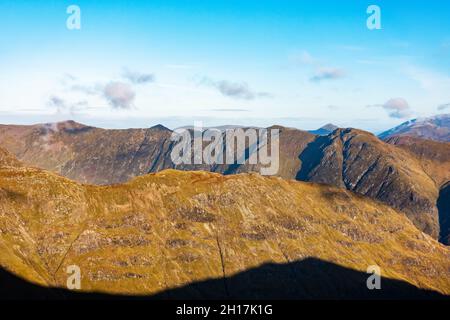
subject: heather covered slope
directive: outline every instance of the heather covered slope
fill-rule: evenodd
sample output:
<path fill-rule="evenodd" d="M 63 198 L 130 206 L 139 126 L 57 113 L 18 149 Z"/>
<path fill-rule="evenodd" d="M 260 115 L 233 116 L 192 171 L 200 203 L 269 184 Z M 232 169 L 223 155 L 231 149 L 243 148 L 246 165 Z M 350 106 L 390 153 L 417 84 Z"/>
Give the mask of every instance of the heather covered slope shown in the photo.
<path fill-rule="evenodd" d="M 66 267 L 75 264 L 82 269 L 82 290 L 119 294 L 152 294 L 203 280 L 225 278 L 268 263 L 289 263 L 310 258 L 320 259 L 353 270 L 365 272 L 369 265 L 380 265 L 384 277 L 402 280 L 420 288 L 432 289 L 442 293 L 450 294 L 450 250 L 421 232 L 401 213 L 387 206 L 344 190 L 328 186 L 264 177 L 254 174 L 224 176 L 205 172 L 186 172 L 170 170 L 137 178 L 126 184 L 110 186 L 87 186 L 39 169 L 2 167 L 0 171 L 0 223 L 1 267 L 30 281 L 46 286 L 64 287 L 67 279 Z M 330 283 L 329 291 L 339 294 L 339 282 Z M 275 281 L 285 281 L 288 288 L 291 280 L 284 278 Z"/>
<path fill-rule="evenodd" d="M 4 149 L 0 148 L 0 165 L 3 166 L 8 166 L 19 167 L 23 165 L 16 159 L 16 157 L 9 152 Z"/>

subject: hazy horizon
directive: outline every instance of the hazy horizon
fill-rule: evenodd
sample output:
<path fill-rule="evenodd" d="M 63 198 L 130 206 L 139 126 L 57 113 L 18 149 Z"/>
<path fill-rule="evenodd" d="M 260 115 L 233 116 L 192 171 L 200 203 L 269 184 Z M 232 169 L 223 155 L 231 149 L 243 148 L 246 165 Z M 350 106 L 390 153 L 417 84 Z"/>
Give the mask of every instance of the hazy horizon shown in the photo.
<path fill-rule="evenodd" d="M 201 123 L 204 128 L 211 127 L 231 126 L 254 127 L 266 128 L 276 125 L 303 130 L 315 130 L 323 127 L 329 124 L 333 124 L 341 128 L 352 128 L 359 129 L 378 134 L 393 128 L 403 123 L 413 120 L 418 118 L 406 119 L 393 126 L 387 126 L 383 129 L 379 130 L 373 130 L 367 129 L 361 126 L 353 125 L 342 125 L 332 122 L 322 122 L 322 119 L 307 119 L 303 120 L 299 119 L 261 119 L 254 121 L 254 119 L 236 119 L 230 118 L 228 123 L 223 119 L 182 118 L 163 118 L 157 119 L 153 118 L 145 119 L 129 119 L 122 124 L 111 119 L 93 119 L 78 117 L 72 118 L 40 116 L 42 117 L 31 117 L 17 121 L 14 117 L 9 118 L 2 115 L 0 125 L 33 125 L 51 123 L 56 123 L 70 121 L 74 121 L 81 124 L 106 129 L 131 129 L 148 128 L 159 125 L 162 125 L 172 130 L 178 128 L 194 126 L 194 122 Z M 312 121 L 318 125 L 314 126 L 300 126 L 301 122 L 307 123 Z M 450 116 L 450 114 L 440 114 L 434 116 L 441 116 L 446 115 Z M 132 124 L 132 126 L 127 126 L 127 124 Z"/>

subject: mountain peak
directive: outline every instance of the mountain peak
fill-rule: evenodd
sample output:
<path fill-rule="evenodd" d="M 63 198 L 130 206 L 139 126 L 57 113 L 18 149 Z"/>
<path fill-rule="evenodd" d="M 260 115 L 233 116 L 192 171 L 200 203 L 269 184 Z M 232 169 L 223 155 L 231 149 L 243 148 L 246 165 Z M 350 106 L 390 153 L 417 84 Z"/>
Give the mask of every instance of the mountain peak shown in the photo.
<path fill-rule="evenodd" d="M 161 124 L 157 124 L 157 125 L 150 127 L 150 129 L 162 131 L 171 131 L 170 129 Z"/>
<path fill-rule="evenodd" d="M 310 133 L 318 135 L 327 135 L 339 128 L 339 127 L 331 123 L 329 123 L 323 126 L 318 129 L 309 131 Z"/>
<path fill-rule="evenodd" d="M 321 129 L 332 131 L 336 130 L 337 128 L 338 130 L 338 126 L 335 125 L 331 123 L 329 123 L 325 125 L 320 128 Z"/>

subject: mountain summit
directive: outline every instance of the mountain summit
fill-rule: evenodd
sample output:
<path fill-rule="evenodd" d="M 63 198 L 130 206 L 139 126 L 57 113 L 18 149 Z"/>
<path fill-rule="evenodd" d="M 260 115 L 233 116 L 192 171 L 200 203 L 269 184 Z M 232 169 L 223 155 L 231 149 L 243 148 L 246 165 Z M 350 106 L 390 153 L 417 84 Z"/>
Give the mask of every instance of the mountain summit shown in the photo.
<path fill-rule="evenodd" d="M 318 135 L 327 135 L 331 133 L 339 127 L 333 124 L 329 123 L 316 130 L 313 130 L 309 131 L 310 133 Z"/>

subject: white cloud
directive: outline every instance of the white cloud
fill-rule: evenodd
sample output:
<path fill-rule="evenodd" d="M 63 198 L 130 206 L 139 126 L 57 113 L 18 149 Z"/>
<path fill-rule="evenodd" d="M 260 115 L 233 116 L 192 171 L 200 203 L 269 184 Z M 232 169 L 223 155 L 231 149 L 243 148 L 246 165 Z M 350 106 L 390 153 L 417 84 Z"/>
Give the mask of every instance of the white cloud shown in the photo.
<path fill-rule="evenodd" d="M 411 115 L 411 111 L 410 107 L 408 103 L 405 99 L 401 98 L 395 98 L 388 100 L 384 105 L 383 103 L 382 107 L 389 112 L 389 116 L 392 118 L 396 118 L 401 119 L 407 118 Z"/>
<path fill-rule="evenodd" d="M 137 72 L 126 71 L 121 75 L 130 82 L 116 81 L 111 81 L 105 84 L 105 83 L 98 82 L 94 84 L 86 84 L 80 81 L 76 77 L 71 77 L 70 83 L 61 83 L 71 92 L 77 92 L 87 96 L 97 97 L 105 99 L 112 108 L 117 109 L 129 109 L 132 107 L 136 97 L 136 93 L 133 86 L 137 84 L 142 84 L 154 81 L 154 76 L 151 74 L 145 74 Z M 88 105 L 88 101 L 86 99 L 70 104 L 70 107 L 79 109 Z M 54 97 L 50 102 L 54 106 L 58 105 L 63 108 L 64 100 L 59 101 L 59 100 Z"/>
<path fill-rule="evenodd" d="M 103 90 L 103 94 L 113 108 L 122 109 L 128 109 L 132 107 L 136 94 L 130 85 L 126 83 L 120 82 L 111 82 L 105 86 Z"/>

